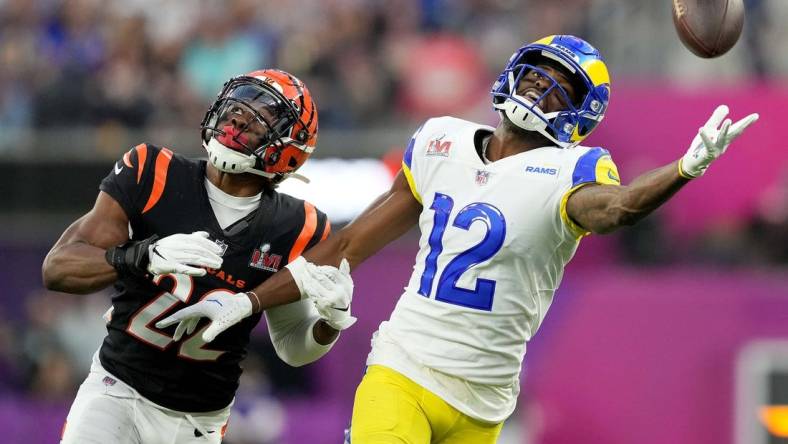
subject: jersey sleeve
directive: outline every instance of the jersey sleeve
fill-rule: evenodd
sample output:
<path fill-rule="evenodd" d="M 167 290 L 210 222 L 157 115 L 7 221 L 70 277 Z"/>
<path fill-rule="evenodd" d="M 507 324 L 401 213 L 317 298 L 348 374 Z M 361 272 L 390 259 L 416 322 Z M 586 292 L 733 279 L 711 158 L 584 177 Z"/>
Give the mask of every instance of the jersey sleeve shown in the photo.
<path fill-rule="evenodd" d="M 112 170 L 102 181 L 99 188 L 118 202 L 130 219 L 149 210 L 158 202 L 166 182 L 167 170 L 173 153 L 166 149 L 161 149 L 144 143 L 138 145 L 125 153 L 114 165 Z"/>
<path fill-rule="evenodd" d="M 418 171 L 418 166 L 414 164 L 414 158 L 418 158 L 418 152 L 423 143 L 419 143 L 421 138 L 422 131 L 427 123 L 427 122 L 418 128 L 410 140 L 403 156 L 402 169 L 408 183 L 410 189 L 414 197 L 419 203 L 423 203 L 422 198 L 418 190 L 416 174 Z M 417 152 L 415 157 L 413 151 Z"/>
<path fill-rule="evenodd" d="M 288 263 L 291 262 L 306 251 L 328 237 L 331 230 L 331 224 L 326 214 L 319 210 L 312 204 L 303 200 L 304 219 L 298 235 L 288 255 Z"/>
<path fill-rule="evenodd" d="M 283 361 L 292 366 L 301 366 L 315 361 L 327 353 L 336 342 L 336 338 L 331 343 L 324 345 L 317 343 L 314 338 L 313 327 L 320 320 L 320 316 L 312 301 L 303 300 L 280 306 L 270 308 L 265 311 L 265 315 L 271 340 L 277 354 Z"/>
<path fill-rule="evenodd" d="M 620 185 L 620 177 L 617 168 L 609 152 L 602 148 L 596 147 L 590 149 L 579 158 L 575 164 L 571 179 L 572 181 L 570 189 L 564 194 L 561 200 L 560 209 L 561 218 L 570 231 L 575 237 L 579 238 L 590 233 L 590 232 L 577 224 L 569 217 L 566 209 L 566 205 L 569 197 L 578 189 L 589 184 Z"/>

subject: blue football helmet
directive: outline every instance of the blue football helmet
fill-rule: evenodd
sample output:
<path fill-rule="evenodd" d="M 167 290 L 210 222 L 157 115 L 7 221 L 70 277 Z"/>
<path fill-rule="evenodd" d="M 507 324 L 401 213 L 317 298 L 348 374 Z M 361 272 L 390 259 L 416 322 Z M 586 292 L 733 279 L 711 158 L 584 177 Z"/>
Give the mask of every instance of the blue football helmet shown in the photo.
<path fill-rule="evenodd" d="M 562 148 L 569 148 L 575 146 L 588 136 L 603 118 L 608 106 L 610 94 L 610 80 L 608 70 L 598 50 L 582 39 L 567 35 L 553 35 L 524 46 L 514 53 L 492 88 L 493 106 L 518 127 L 531 131 L 537 131 Z M 517 93 L 517 87 L 525 74 L 535 69 L 552 84 L 537 98 L 533 96 L 524 97 Z M 576 100 L 571 102 L 565 89 L 560 86 L 557 81 L 536 65 L 544 62 L 555 64 L 557 61 L 566 72 L 575 88 Z M 555 112 L 545 113 L 539 106 L 554 89 L 561 94 L 568 105 L 567 109 Z"/>

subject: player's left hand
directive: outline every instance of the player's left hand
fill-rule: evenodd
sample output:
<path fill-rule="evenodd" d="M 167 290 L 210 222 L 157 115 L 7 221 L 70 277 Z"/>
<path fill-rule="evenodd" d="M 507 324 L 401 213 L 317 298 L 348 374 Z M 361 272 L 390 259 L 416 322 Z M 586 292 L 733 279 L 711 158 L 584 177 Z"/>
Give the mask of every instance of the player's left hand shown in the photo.
<path fill-rule="evenodd" d="M 178 322 L 173 338 L 176 341 L 180 340 L 185 332 L 188 335 L 193 333 L 200 320 L 204 317 L 211 320 L 209 327 L 203 332 L 202 337 L 205 342 L 211 342 L 221 333 L 252 314 L 252 304 L 246 292 L 233 294 L 220 293 L 209 297 L 191 306 L 182 309 L 155 324 L 157 328 L 165 328 Z"/>
<path fill-rule="evenodd" d="M 348 261 L 343 258 L 338 268 L 330 266 L 320 266 L 307 262 L 306 266 L 307 274 L 303 280 L 304 290 L 307 294 L 308 299 L 312 301 L 321 317 L 327 324 L 336 330 L 345 330 L 354 324 L 358 320 L 351 315 L 350 309 L 354 286 L 350 273 L 350 267 Z"/>
<path fill-rule="evenodd" d="M 757 113 L 751 114 L 735 123 L 725 118 L 729 112 L 729 108 L 725 105 L 719 105 L 704 126 L 699 129 L 698 133 L 693 140 L 687 152 L 679 162 L 679 171 L 684 178 L 694 178 L 703 175 L 710 164 L 725 152 L 734 139 L 741 135 L 745 129 L 760 118 Z"/>

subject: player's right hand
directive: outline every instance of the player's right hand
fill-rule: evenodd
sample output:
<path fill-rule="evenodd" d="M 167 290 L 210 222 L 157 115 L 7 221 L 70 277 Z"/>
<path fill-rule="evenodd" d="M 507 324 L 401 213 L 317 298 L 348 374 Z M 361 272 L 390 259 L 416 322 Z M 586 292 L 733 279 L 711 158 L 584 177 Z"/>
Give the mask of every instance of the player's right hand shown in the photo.
<path fill-rule="evenodd" d="M 729 111 L 727 105 L 719 105 L 703 127 L 699 128 L 698 133 L 693 140 L 687 152 L 679 162 L 679 172 L 681 176 L 690 179 L 703 175 L 710 164 L 725 152 L 734 139 L 738 137 L 748 126 L 757 121 L 760 116 L 756 113 L 751 114 L 735 123 L 732 123 L 731 119 L 725 119 Z"/>
<path fill-rule="evenodd" d="M 211 323 L 202 334 L 204 342 L 212 342 L 218 335 L 252 314 L 252 304 L 247 293 L 241 293 L 231 294 L 219 293 L 210 296 L 192 305 L 182 309 L 155 324 L 157 328 L 165 328 L 176 323 L 178 324 L 173 337 L 174 341 L 179 341 L 184 334 L 191 335 L 204 317 L 210 319 Z"/>
<path fill-rule="evenodd" d="M 302 300 L 306 299 L 311 300 L 323 320 L 330 326 L 336 330 L 343 330 L 348 328 L 356 322 L 356 318 L 350 315 L 350 306 L 354 286 L 350 273 L 350 267 L 348 261 L 343 258 L 339 268 L 325 265 L 316 265 L 306 260 L 302 255 L 285 265 L 300 291 Z"/>
<path fill-rule="evenodd" d="M 221 247 L 209 239 L 209 233 L 202 231 L 189 234 L 175 234 L 157 240 L 149 245 L 148 252 L 149 263 L 147 269 L 151 274 L 158 275 L 172 273 L 194 276 L 202 276 L 206 275 L 206 269 L 201 267 L 220 268 L 222 264 Z"/>
<path fill-rule="evenodd" d="M 347 329 L 355 323 L 357 319 L 351 315 L 351 305 L 354 286 L 348 261 L 342 258 L 339 268 L 328 266 L 320 266 L 307 262 L 306 267 L 307 273 L 303 280 L 304 289 L 308 296 L 315 306 L 322 319 L 332 328 L 339 331 Z"/>

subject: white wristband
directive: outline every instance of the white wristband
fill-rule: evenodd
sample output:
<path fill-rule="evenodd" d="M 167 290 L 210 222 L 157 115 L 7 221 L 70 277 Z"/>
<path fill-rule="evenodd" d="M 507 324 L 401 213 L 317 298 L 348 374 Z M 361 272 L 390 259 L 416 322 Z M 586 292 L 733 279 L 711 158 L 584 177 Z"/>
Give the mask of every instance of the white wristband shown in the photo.
<path fill-rule="evenodd" d="M 286 267 L 290 272 L 299 290 L 301 297 L 301 301 L 307 297 L 307 293 L 305 291 L 303 282 L 305 274 L 307 273 L 306 267 L 307 261 L 302 257 L 304 256 L 299 256 L 294 260 L 286 265 Z"/>

